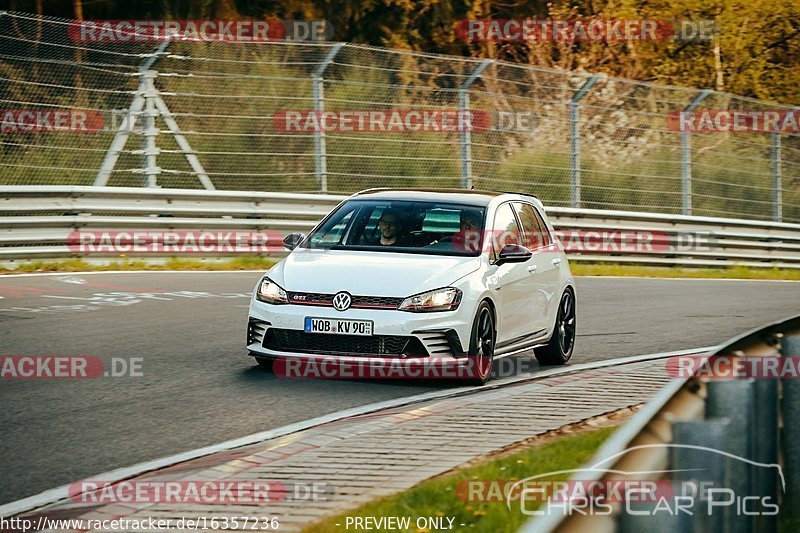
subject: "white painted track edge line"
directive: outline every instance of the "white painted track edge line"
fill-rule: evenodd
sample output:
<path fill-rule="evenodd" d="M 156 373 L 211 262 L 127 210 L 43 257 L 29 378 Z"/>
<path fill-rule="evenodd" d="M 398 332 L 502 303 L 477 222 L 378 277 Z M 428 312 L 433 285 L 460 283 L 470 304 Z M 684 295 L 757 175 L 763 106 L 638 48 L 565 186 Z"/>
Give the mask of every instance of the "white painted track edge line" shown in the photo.
<path fill-rule="evenodd" d="M 714 278 L 692 277 L 669 277 L 647 276 L 624 276 L 602 275 L 583 275 L 581 276 L 573 276 L 577 278 L 596 279 L 625 279 L 648 280 L 681 281 L 702 281 L 747 282 L 769 282 L 792 283 L 800 283 L 800 280 L 780 279 L 738 278 Z"/>
<path fill-rule="evenodd" d="M 188 451 L 91 476 L 92 480 L 117 482 L 141 474 L 219 452 L 237 448 L 305 430 L 332 422 L 373 412 L 412 404 L 435 399 L 444 399 L 459 396 L 479 393 L 529 381 L 535 381 L 549 377 L 612 366 L 616 366 L 688 354 L 704 354 L 717 350 L 719 346 L 697 348 L 625 357 L 602 361 L 590 362 L 544 370 L 535 374 L 514 378 L 480 387 L 468 386 L 441 391 L 436 391 L 359 406 L 220 443 Z M 69 498 L 70 483 L 0 506 L 0 517 L 8 517 L 43 507 Z"/>

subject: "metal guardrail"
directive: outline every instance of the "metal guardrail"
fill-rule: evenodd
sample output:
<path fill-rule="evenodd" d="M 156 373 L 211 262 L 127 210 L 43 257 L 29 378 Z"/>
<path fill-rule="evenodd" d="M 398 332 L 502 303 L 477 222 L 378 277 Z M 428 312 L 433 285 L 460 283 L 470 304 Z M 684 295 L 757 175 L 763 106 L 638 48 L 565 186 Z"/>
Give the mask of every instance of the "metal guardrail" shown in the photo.
<path fill-rule="evenodd" d="M 72 231 L 105 229 L 194 230 L 218 229 L 267 230 L 280 232 L 307 231 L 346 196 L 284 193 L 77 186 L 1 186 L 0 191 L 0 260 L 13 261 L 22 259 L 75 257 L 81 255 L 67 247 L 67 237 Z M 659 265 L 704 266 L 733 266 L 800 268 L 800 224 L 620 211 L 549 207 L 547 211 L 572 261 L 594 261 Z M 626 238 L 635 244 L 623 247 L 619 243 Z M 641 247 L 634 243 L 642 236 L 647 237 Z"/>
<path fill-rule="evenodd" d="M 714 483 L 716 487 L 730 487 L 738 497 L 767 496 L 775 503 L 780 502 L 780 515 L 754 513 L 749 516 L 729 508 L 708 516 L 708 500 L 699 501 L 701 508 L 693 507 L 695 514 L 654 512 L 657 502 L 616 502 L 611 513 L 569 512 L 569 507 L 587 502 L 549 504 L 539 517 L 528 522 L 521 531 L 528 533 L 603 531 L 664 533 L 674 531 L 741 532 L 776 532 L 782 519 L 781 531 L 794 531 L 800 523 L 800 409 L 800 378 L 755 379 L 751 377 L 712 380 L 694 373 L 693 377 L 675 379 L 625 425 L 612 436 L 588 464 L 597 468 L 582 471 L 572 478 L 583 483 L 668 476 L 668 482 Z M 800 356 L 800 315 L 739 336 L 705 356 L 748 357 L 779 356 Z M 718 450 L 719 454 L 709 454 L 707 449 Z"/>

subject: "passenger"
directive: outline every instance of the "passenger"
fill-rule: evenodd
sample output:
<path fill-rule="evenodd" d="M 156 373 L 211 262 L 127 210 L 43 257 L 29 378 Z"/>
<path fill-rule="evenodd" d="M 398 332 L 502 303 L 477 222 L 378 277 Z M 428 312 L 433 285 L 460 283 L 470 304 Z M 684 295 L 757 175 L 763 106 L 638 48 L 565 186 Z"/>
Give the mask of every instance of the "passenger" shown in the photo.
<path fill-rule="evenodd" d="M 463 210 L 460 214 L 460 232 L 465 233 L 471 230 L 479 230 L 482 222 L 480 213 L 475 211 L 467 210 Z"/>
<path fill-rule="evenodd" d="M 458 232 L 452 236 L 452 244 L 453 248 L 472 253 L 476 252 L 480 250 L 481 237 L 480 232 L 482 221 L 482 217 L 480 213 L 472 210 L 462 210 L 460 214 L 460 227 Z"/>

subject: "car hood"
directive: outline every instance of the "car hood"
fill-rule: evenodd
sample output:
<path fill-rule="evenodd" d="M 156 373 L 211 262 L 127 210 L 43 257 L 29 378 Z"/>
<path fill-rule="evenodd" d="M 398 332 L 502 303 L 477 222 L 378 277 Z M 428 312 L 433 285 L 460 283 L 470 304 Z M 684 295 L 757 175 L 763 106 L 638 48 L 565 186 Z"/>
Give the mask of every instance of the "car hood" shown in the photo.
<path fill-rule="evenodd" d="M 447 286 L 462 277 L 478 269 L 480 265 L 480 257 L 437 256 L 406 253 L 297 249 L 268 272 L 269 277 L 288 291 L 299 292 L 335 293 L 341 291 L 346 291 L 354 295 L 404 297 L 422 292 Z"/>

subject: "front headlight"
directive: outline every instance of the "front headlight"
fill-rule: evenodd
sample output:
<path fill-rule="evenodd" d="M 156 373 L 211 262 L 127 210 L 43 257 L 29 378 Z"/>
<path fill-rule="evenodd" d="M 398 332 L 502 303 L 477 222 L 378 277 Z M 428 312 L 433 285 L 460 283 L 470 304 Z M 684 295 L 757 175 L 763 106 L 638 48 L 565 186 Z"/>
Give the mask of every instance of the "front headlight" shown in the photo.
<path fill-rule="evenodd" d="M 288 299 L 286 291 L 281 287 L 268 278 L 264 277 L 261 281 L 256 295 L 256 299 L 263 302 L 273 304 L 288 304 Z"/>
<path fill-rule="evenodd" d="M 425 312 L 448 311 L 457 309 L 461 301 L 462 293 L 459 289 L 453 288 L 445 288 L 423 293 L 406 298 L 397 309 L 404 311 L 417 312 Z"/>

